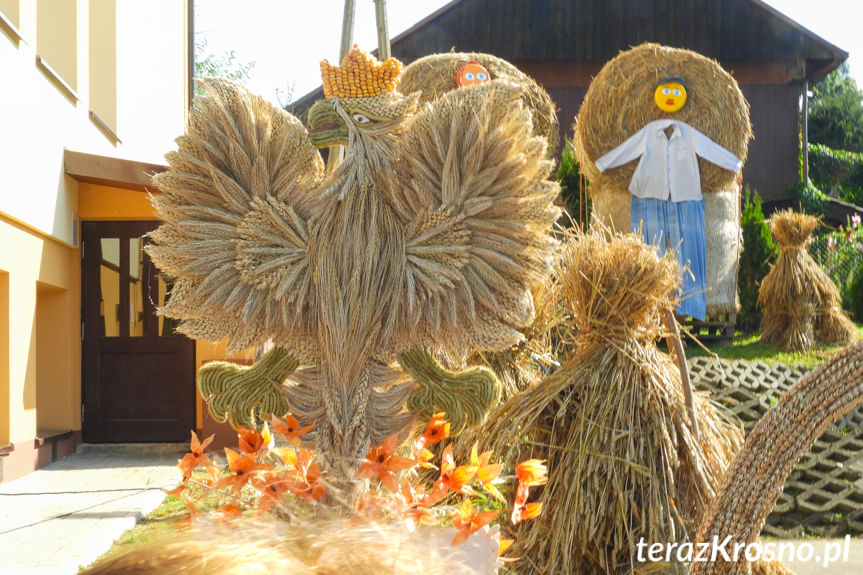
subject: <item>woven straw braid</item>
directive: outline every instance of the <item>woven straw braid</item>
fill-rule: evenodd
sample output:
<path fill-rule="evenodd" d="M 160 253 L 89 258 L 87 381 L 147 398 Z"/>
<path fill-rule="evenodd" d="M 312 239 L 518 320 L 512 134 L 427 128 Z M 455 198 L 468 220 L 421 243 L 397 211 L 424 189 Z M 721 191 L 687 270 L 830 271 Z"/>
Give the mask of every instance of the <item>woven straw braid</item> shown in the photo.
<path fill-rule="evenodd" d="M 484 421 L 489 410 L 497 404 L 501 395 L 501 385 L 494 372 L 484 367 L 474 367 L 458 372 L 452 372 L 445 369 L 426 351 L 418 349 L 402 354 L 399 358 L 400 363 L 421 386 L 410 395 L 407 408 L 424 416 L 443 411 L 451 425 L 453 435 L 461 433 L 466 427 L 478 424 Z"/>
<path fill-rule="evenodd" d="M 744 446 L 727 470 L 717 495 L 711 503 L 698 529 L 697 541 L 712 541 L 715 536 L 720 542 L 730 535 L 732 541 L 727 548 L 732 550 L 736 543 L 749 544 L 757 539 L 766 518 L 772 509 L 787 477 L 798 460 L 827 428 L 863 401 L 863 342 L 843 349 L 827 362 L 807 374 L 780 398 L 777 404 L 762 417 L 749 435 Z M 694 563 L 690 575 L 747 574 L 748 565 L 742 553 L 738 560 Z"/>
<path fill-rule="evenodd" d="M 210 413 L 214 419 L 221 422 L 228 421 L 232 427 L 253 427 L 255 418 L 254 410 L 258 409 L 260 418 L 266 421 L 271 415 L 284 416 L 288 411 L 288 406 L 280 390 L 282 383 L 296 368 L 298 364 L 285 350 L 274 348 L 260 359 L 255 365 L 247 367 L 227 362 L 212 362 L 205 365 L 198 371 L 198 384 L 203 398 L 207 401 Z"/>

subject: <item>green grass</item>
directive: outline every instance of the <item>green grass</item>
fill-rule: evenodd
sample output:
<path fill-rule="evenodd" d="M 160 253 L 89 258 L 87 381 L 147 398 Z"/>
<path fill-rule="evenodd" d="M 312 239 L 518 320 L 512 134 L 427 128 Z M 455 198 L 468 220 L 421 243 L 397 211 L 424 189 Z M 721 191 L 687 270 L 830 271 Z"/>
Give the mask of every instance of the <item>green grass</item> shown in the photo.
<path fill-rule="evenodd" d="M 789 352 L 777 346 L 760 342 L 760 334 L 744 334 L 736 331 L 733 346 L 709 345 L 705 351 L 698 343 L 687 339 L 686 357 L 710 356 L 715 354 L 721 358 L 731 360 L 763 361 L 768 364 L 781 363 L 792 365 L 798 364 L 811 368 L 827 360 L 841 348 L 841 346 L 822 346 L 803 353 Z M 863 340 L 863 324 L 856 323 L 858 335 Z"/>

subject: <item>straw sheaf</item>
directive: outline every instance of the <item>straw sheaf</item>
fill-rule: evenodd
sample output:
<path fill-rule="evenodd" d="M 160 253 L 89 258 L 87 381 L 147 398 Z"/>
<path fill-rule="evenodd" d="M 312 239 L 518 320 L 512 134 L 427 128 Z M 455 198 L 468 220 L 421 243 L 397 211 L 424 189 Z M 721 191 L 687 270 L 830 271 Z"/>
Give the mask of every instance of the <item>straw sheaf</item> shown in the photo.
<path fill-rule="evenodd" d="M 152 200 L 156 211 L 164 224 L 150 235 L 154 243 L 147 249 L 156 264 L 167 274 L 178 279 L 161 313 L 181 320 L 179 330 L 193 337 L 218 341 L 228 336 L 230 349 L 239 350 L 284 332 L 284 315 L 297 311 L 292 299 L 280 307 L 270 291 L 259 289 L 257 282 L 246 281 L 252 273 L 248 255 L 243 257 L 244 242 L 255 241 L 256 222 L 279 223 L 302 240 L 301 218 L 293 217 L 284 202 L 294 202 L 323 179 L 323 164 L 318 153 L 308 142 L 306 130 L 295 118 L 228 80 L 209 79 L 203 83 L 205 94 L 195 99 L 185 135 L 177 139 L 178 150 L 166 156 L 171 169 L 154 177 L 154 184 L 164 193 Z M 296 356 L 305 357 L 310 347 L 309 336 L 296 328 L 281 345 L 297 344 Z M 297 271 L 292 278 L 300 284 L 308 278 Z M 272 289 L 291 294 L 289 286 L 279 285 Z"/>
<path fill-rule="evenodd" d="M 672 260 L 658 258 L 653 250 L 630 236 L 611 236 L 603 232 L 593 232 L 565 244 L 558 274 L 568 311 L 580 329 L 575 334 L 574 351 L 556 372 L 492 411 L 486 424 L 467 432 L 458 443 L 462 448 L 481 438 L 491 441 L 496 454 L 511 464 L 529 457 L 548 459 L 549 481 L 538 496 L 544 507 L 541 517 L 516 528 L 517 573 L 545 573 L 552 564 L 556 574 L 627 573 L 637 566 L 635 545 L 641 537 L 650 542 L 683 542 L 690 539 L 729 461 L 743 441 L 742 430 L 731 423 L 703 394 L 695 397 L 695 414 L 701 434 L 697 439 L 685 414 L 685 398 L 676 364 L 656 349 L 653 339 L 659 331 L 659 311 L 672 304 L 678 274 Z M 683 572 L 684 566 L 668 565 L 670 572 Z M 616 313 L 615 306 L 632 311 Z"/>
<path fill-rule="evenodd" d="M 399 89 L 405 94 L 421 90 L 420 103 L 432 101 L 452 90 L 458 88 L 457 77 L 459 69 L 470 61 L 476 61 L 488 70 L 492 79 L 502 79 L 519 85 L 523 90 L 521 98 L 525 108 L 531 111 L 534 119 L 533 135 L 544 138 L 548 144 L 547 154 L 552 155 L 558 143 L 558 123 L 555 104 L 542 87 L 530 77 L 508 62 L 492 55 L 483 53 L 457 53 L 451 52 L 426 56 L 416 60 L 406 67 L 401 77 Z"/>
<path fill-rule="evenodd" d="M 698 530 L 697 541 L 712 541 L 715 536 L 721 541 L 731 536 L 730 548 L 739 543 L 747 544 L 755 541 L 773 507 L 787 477 L 798 460 L 827 428 L 863 402 L 863 342 L 841 350 L 827 362 L 808 373 L 779 399 L 778 403 L 765 414 L 750 433 L 743 448 L 726 472 L 717 496 L 711 503 Z M 740 560 L 728 562 L 720 560 L 693 564 L 691 573 L 695 575 L 746 574 L 748 565 L 742 553 Z"/>
<path fill-rule="evenodd" d="M 805 247 L 811 240 L 811 234 L 818 224 L 817 218 L 785 209 L 771 217 L 771 229 L 780 247 L 780 255 L 775 265 L 762 281 L 757 304 L 763 309 L 761 338 L 765 341 L 776 343 L 789 350 L 802 351 L 815 347 L 820 340 L 840 345 L 847 345 L 857 340 L 856 331 L 853 323 L 841 308 L 841 296 L 835 284 L 811 257 Z"/>
<path fill-rule="evenodd" d="M 410 178 L 393 178 L 387 192 L 389 205 L 406 224 L 405 299 L 399 312 L 397 333 L 410 333 L 409 340 L 429 349 L 444 345 L 453 357 L 462 357 L 476 350 L 501 350 L 519 342 L 523 337 L 520 329 L 532 322 L 534 311 L 529 287 L 548 276 L 555 244 L 549 230 L 561 212 L 553 203 L 558 193 L 558 184 L 547 180 L 552 163 L 544 159 L 546 146 L 543 139 L 531 136 L 531 114 L 520 105 L 521 87 L 497 80 L 449 92 L 420 109 L 401 143 L 399 160 L 394 167 L 395 174 L 411 174 Z"/>
<path fill-rule="evenodd" d="M 637 162 L 632 162 L 601 174 L 595 167 L 594 161 L 616 147 L 651 121 L 663 118 L 679 119 L 700 131 L 745 162 L 749 141 L 753 135 L 749 117 L 749 106 L 733 77 L 714 61 L 689 50 L 646 43 L 621 53 L 605 65 L 590 84 L 574 126 L 574 145 L 581 168 L 590 181 L 592 194 L 601 189 L 610 187 L 627 190 Z M 683 76 L 687 91 L 687 103 L 681 110 L 671 113 L 661 111 L 654 103 L 654 89 L 661 78 L 675 75 Z M 699 157 L 702 190 L 707 192 L 732 187 L 737 175 L 713 165 Z"/>
<path fill-rule="evenodd" d="M 679 266 L 670 252 L 661 258 L 657 257 L 655 248 L 644 244 L 637 235 L 623 234 L 614 237 L 607 230 L 585 235 L 562 251 L 556 276 L 561 285 L 564 303 L 571 313 L 579 341 L 590 342 L 595 338 L 618 341 L 634 338 L 645 342 L 658 336 L 661 329 L 660 315 L 662 311 L 673 307 L 680 280 Z"/>

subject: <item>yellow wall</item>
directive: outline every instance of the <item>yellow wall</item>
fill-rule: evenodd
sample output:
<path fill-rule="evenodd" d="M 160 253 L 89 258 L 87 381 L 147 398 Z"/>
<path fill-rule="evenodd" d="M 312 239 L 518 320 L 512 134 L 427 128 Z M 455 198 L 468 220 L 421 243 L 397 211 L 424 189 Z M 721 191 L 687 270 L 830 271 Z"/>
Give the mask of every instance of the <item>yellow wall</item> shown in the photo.
<path fill-rule="evenodd" d="M 147 192 L 137 191 L 87 183 L 78 183 L 78 216 L 82 221 L 91 220 L 107 221 L 130 220 L 150 220 L 156 218 Z"/>
<path fill-rule="evenodd" d="M 80 278 L 78 250 L 27 228 L 0 216 L 0 245 L 15 247 L 0 251 L 0 324 L 0 372 L 9 376 L 0 378 L 0 441 L 31 445 L 41 423 L 60 426 L 64 429 L 80 429 L 80 311 Z"/>
<path fill-rule="evenodd" d="M 10 414 L 10 376 L 9 352 L 10 348 L 9 313 L 10 304 L 9 283 L 9 273 L 0 270 L 0 445 L 9 443 L 11 434 L 9 414 Z"/>

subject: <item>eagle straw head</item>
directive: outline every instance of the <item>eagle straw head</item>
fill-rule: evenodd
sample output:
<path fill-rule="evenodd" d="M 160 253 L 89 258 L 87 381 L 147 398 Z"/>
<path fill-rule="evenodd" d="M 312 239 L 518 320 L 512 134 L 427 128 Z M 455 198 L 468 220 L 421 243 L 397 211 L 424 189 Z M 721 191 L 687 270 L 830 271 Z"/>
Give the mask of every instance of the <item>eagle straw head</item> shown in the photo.
<path fill-rule="evenodd" d="M 399 123 L 406 114 L 416 109 L 415 98 L 404 97 L 396 90 L 401 72 L 404 68 L 403 64 L 393 57 L 383 62 L 376 61 L 374 57 L 362 51 L 355 45 L 342 61 L 341 66 L 333 66 L 327 60 L 321 61 L 321 69 L 325 99 L 317 102 L 309 109 L 308 118 L 310 139 L 316 147 L 347 144 L 350 131 L 355 129 L 368 131 L 383 128 L 385 132 L 393 124 Z"/>

